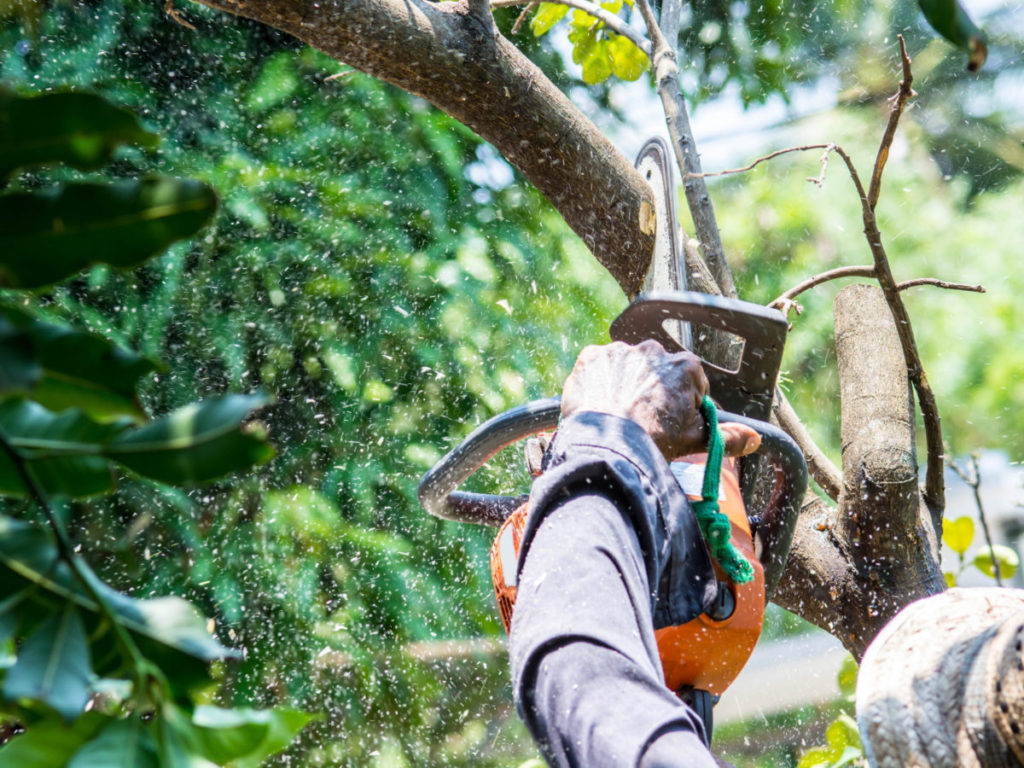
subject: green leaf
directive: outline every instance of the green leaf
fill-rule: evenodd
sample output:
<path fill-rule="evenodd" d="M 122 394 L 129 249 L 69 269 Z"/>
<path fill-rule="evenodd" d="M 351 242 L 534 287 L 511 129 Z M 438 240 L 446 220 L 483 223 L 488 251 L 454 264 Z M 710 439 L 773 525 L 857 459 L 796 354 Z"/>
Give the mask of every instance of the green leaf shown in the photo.
<path fill-rule="evenodd" d="M 530 24 L 531 30 L 535 37 L 540 37 L 548 32 L 565 16 L 569 9 L 569 6 L 553 3 L 541 3 L 536 13 L 531 20 Z"/>
<path fill-rule="evenodd" d="M 980 549 L 976 554 L 973 562 L 976 567 L 991 578 L 995 578 L 997 565 L 1000 576 L 1005 579 L 1009 579 L 1015 574 L 1020 563 L 1018 554 L 1012 548 L 1002 545 L 994 545 L 990 548 L 986 546 Z"/>
<path fill-rule="evenodd" d="M 847 655 L 844 659 L 840 667 L 838 674 L 838 685 L 843 696 L 851 697 L 855 694 L 859 669 L 857 662 L 852 655 Z"/>
<path fill-rule="evenodd" d="M 93 170 L 101 167 L 108 162 L 117 146 L 124 143 L 135 143 L 149 148 L 156 147 L 157 137 L 143 129 L 134 115 L 96 95 L 85 93 L 61 93 L 30 97 L 21 97 L 0 88 L 0 182 L 7 178 L 14 169 L 44 163 L 63 162 L 81 170 Z"/>
<path fill-rule="evenodd" d="M 975 532 L 974 521 L 969 517 L 964 516 L 943 523 L 942 541 L 955 552 L 962 556 L 970 546 L 973 540 Z"/>
<path fill-rule="evenodd" d="M 137 181 L 129 180 L 106 184 L 74 184 L 58 186 L 42 192 L 13 194 L 0 197 L 0 286 L 31 288 L 47 285 L 69 277 L 90 264 L 102 262 L 117 267 L 132 267 L 160 253 L 175 241 L 195 234 L 211 216 L 216 206 L 216 198 L 209 187 L 198 181 L 156 178 Z"/>
<path fill-rule="evenodd" d="M 946 583 L 949 588 L 956 586 L 957 582 L 957 575 L 953 572 L 947 571 L 943 572 L 944 579 Z"/>
<path fill-rule="evenodd" d="M 240 654 L 219 644 L 207 631 L 205 620 L 189 602 L 177 597 L 137 599 L 116 591 L 100 580 L 83 561 L 81 567 L 94 588 L 103 597 L 140 644 L 146 656 L 166 668 L 175 668 L 176 675 L 185 673 L 181 655 L 204 662 L 226 658 L 240 658 Z M 27 522 L 0 516 L 0 581 L 16 586 L 19 581 L 60 600 L 69 601 L 96 616 L 99 608 L 65 565 L 59 561 L 57 551 L 48 532 Z"/>
<path fill-rule="evenodd" d="M 269 400 L 261 395 L 230 395 L 183 407 L 141 428 L 120 433 L 103 449 L 106 455 L 143 476 L 174 484 L 200 484 L 269 460 L 275 453 L 255 427 L 243 423 L 252 411 L 265 405 Z"/>
<path fill-rule="evenodd" d="M 3 691 L 5 699 L 13 701 L 24 699 L 46 702 L 69 723 L 81 715 L 89 697 L 89 687 L 92 676 L 88 642 L 81 617 L 75 605 L 68 603 L 27 638 L 19 651 L 15 664 L 6 674 Z"/>
<path fill-rule="evenodd" d="M 296 710 L 284 709 L 263 710 L 241 709 L 225 709 L 209 706 L 198 706 L 192 717 L 205 757 L 221 765 L 230 761 L 235 768 L 257 768 L 265 758 L 286 748 L 294 738 L 314 717 L 310 714 Z"/>
<path fill-rule="evenodd" d="M 80 749 L 67 764 L 67 768 L 158 768 L 156 747 L 148 727 L 135 715 L 122 720 L 113 721 L 101 730 L 99 734 Z"/>
<path fill-rule="evenodd" d="M 968 53 L 968 70 L 973 72 L 979 70 L 987 58 L 987 44 L 985 35 L 974 23 L 957 0 L 917 0 L 925 18 L 935 31 L 950 42 Z"/>
<path fill-rule="evenodd" d="M 595 84 L 605 81 L 612 73 L 612 65 L 609 47 L 607 40 L 597 40 L 588 50 L 581 60 L 582 68 L 582 79 L 588 84 Z"/>
<path fill-rule="evenodd" d="M 36 385 L 42 375 L 42 368 L 35 359 L 32 339 L 24 332 L 16 327 L 0 312 L 0 395 L 23 392 Z"/>
<path fill-rule="evenodd" d="M 21 334 L 34 351 L 40 373 L 30 385 L 29 397 L 52 411 L 59 411 L 76 406 L 95 420 L 107 421 L 123 416 L 139 421 L 145 416 L 136 399 L 135 390 L 139 379 L 156 368 L 151 361 L 121 348 L 100 336 L 41 321 L 11 307 L 0 307 L 0 350 L 3 343 L 2 332 L 5 324 Z M 9 360 L 0 358 L 0 383 Z"/>
<path fill-rule="evenodd" d="M 635 81 L 647 70 L 650 59 L 634 43 L 624 36 L 614 34 L 609 37 L 607 49 L 611 59 L 612 74 L 625 81 Z"/>
<path fill-rule="evenodd" d="M 66 768 L 70 757 L 109 719 L 96 712 L 88 712 L 75 720 L 70 726 L 66 725 L 57 717 L 50 717 L 35 722 L 24 733 L 13 738 L 5 745 L 0 748 L 0 765 L 22 768 Z"/>
<path fill-rule="evenodd" d="M 35 403 L 20 398 L 0 402 L 0 430 L 26 459 L 26 464 L 36 481 L 49 494 L 78 498 L 110 492 L 114 486 L 112 473 L 108 461 L 100 455 L 100 445 L 125 427 L 124 423 L 98 424 L 74 408 L 55 414 Z M 8 454 L 0 450 L 0 494 L 27 496 L 28 492 L 23 479 Z"/>

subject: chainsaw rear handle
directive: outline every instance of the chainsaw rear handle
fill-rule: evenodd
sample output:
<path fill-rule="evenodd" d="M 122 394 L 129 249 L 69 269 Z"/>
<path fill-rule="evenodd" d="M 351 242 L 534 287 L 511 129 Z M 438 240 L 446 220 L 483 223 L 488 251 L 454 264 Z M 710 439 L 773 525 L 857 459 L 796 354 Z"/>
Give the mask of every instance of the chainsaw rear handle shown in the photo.
<path fill-rule="evenodd" d="M 472 493 L 456 490 L 501 449 L 535 433 L 556 428 L 560 414 L 560 397 L 553 397 L 531 402 L 499 414 L 478 427 L 425 474 L 419 485 L 418 497 L 423 507 L 434 516 L 451 521 L 499 526 L 529 495 L 510 496 Z M 747 514 L 754 522 L 755 551 L 764 568 L 766 593 L 770 597 L 781 575 L 787 559 L 796 520 L 807 485 L 807 470 L 804 456 L 793 440 L 784 432 L 771 424 L 724 411 L 718 411 L 719 423 L 741 423 L 755 430 L 761 436 L 761 446 L 756 455 L 771 466 L 774 475 L 771 493 L 763 511 L 759 515 Z"/>

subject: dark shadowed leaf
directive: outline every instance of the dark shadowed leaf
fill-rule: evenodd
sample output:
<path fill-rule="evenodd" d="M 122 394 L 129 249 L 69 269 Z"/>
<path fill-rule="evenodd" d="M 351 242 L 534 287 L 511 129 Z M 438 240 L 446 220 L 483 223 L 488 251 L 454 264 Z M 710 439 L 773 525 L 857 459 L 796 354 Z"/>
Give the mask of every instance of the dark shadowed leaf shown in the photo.
<path fill-rule="evenodd" d="M 123 423 L 99 424 L 73 408 L 56 415 L 35 403 L 20 398 L 0 402 L 0 430 L 27 460 L 26 464 L 41 487 L 50 494 L 77 498 L 109 492 L 114 488 L 113 477 L 108 460 L 99 455 L 101 445 L 125 427 Z M 23 496 L 28 494 L 23 478 L 6 452 L 0 452 L 0 494 Z"/>
<path fill-rule="evenodd" d="M 13 701 L 27 699 L 45 702 L 69 722 L 81 715 L 89 697 L 89 687 L 92 676 L 88 643 L 82 619 L 76 606 L 67 602 L 61 610 L 35 630 L 25 641 L 19 650 L 16 662 L 7 673 L 4 682 L 4 698 Z"/>
<path fill-rule="evenodd" d="M 0 183 L 16 168 L 61 161 L 81 170 L 93 170 L 106 164 L 116 147 L 123 143 L 135 143 L 151 148 L 157 144 L 157 137 L 143 129 L 134 115 L 126 110 L 114 106 L 99 96 L 85 93 L 63 93 L 29 97 L 21 97 L 0 88 Z"/>
<path fill-rule="evenodd" d="M 132 716 L 127 719 L 111 722 L 94 738 L 83 746 L 67 764 L 67 768 L 157 768 L 158 764 L 155 744 L 149 727 L 141 722 L 137 716 Z"/>
<path fill-rule="evenodd" d="M 4 349 L 4 325 L 26 338 L 35 352 L 35 359 L 42 372 L 31 385 L 30 398 L 55 412 L 75 406 L 96 420 L 105 421 L 126 415 L 137 421 L 145 417 L 135 397 L 135 390 L 138 379 L 156 369 L 151 361 L 121 348 L 100 336 L 41 321 L 11 307 L 0 307 L 0 352 Z M 10 360 L 0 357 L 0 392 Z"/>
<path fill-rule="evenodd" d="M 132 267 L 161 252 L 175 241 L 195 234 L 210 217 L 216 206 L 216 197 L 209 187 L 199 181 L 152 178 L 139 181 L 128 180 L 105 184 L 77 184 L 60 186 L 33 194 L 12 194 L 0 197 L 0 286 L 32 288 L 57 282 L 94 263 L 106 263 L 116 267 Z"/>
<path fill-rule="evenodd" d="M 251 413 L 269 401 L 261 395 L 229 395 L 183 407 L 139 429 L 124 432 L 113 439 L 104 451 L 106 455 L 143 476 L 174 484 L 199 484 L 268 460 L 273 456 L 273 451 L 256 429 L 244 423 Z"/>
<path fill-rule="evenodd" d="M 16 737 L 0 748 L 0 765 L 21 768 L 63 768 L 68 765 L 68 760 L 109 718 L 95 712 L 87 712 L 68 726 L 53 718 L 45 719 L 35 723 L 23 734 Z"/>
<path fill-rule="evenodd" d="M 926 19 L 934 30 L 950 42 L 968 53 L 968 69 L 973 72 L 981 68 L 987 57 L 987 46 L 985 34 L 977 27 L 957 0 L 917 0 Z"/>
<path fill-rule="evenodd" d="M 0 395 L 12 393 L 21 393 L 36 385 L 42 375 L 42 369 L 34 356 L 33 344 L 29 335 L 17 327 L 0 312 Z"/>

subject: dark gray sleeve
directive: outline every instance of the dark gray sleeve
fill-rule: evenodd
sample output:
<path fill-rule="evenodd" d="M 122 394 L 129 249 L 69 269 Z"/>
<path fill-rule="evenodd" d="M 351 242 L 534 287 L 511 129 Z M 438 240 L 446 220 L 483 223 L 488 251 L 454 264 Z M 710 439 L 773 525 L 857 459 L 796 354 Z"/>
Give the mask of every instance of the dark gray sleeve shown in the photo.
<path fill-rule="evenodd" d="M 510 654 L 517 708 L 547 759 L 554 765 L 596 768 L 630 766 L 715 766 L 705 746 L 700 718 L 664 687 L 653 627 L 688 620 L 701 611 L 714 587 L 710 563 L 688 506 L 665 464 L 645 433 L 633 423 L 598 414 L 583 414 L 562 425 L 551 450 L 551 465 L 535 486 L 521 551 L 517 598 L 510 639 Z"/>

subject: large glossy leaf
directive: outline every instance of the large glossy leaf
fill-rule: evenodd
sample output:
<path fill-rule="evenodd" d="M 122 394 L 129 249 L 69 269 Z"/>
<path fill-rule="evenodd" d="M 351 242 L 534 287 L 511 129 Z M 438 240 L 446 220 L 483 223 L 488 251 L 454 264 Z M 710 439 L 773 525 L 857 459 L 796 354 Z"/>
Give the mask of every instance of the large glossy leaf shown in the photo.
<path fill-rule="evenodd" d="M 21 97 L 0 88 L 0 183 L 16 168 L 44 163 L 63 162 L 82 170 L 96 169 L 107 163 L 116 147 L 123 143 L 136 143 L 150 148 L 156 145 L 157 137 L 143 129 L 134 115 L 96 95 L 85 93 L 61 93 L 30 97 Z"/>
<path fill-rule="evenodd" d="M 158 768 L 156 746 L 149 729 L 136 715 L 125 719 L 112 722 L 102 729 L 98 735 L 83 746 L 67 764 L 67 768 Z"/>
<path fill-rule="evenodd" d="M 139 599 L 117 592 L 99 579 L 83 562 L 82 569 L 96 591 L 100 593 L 125 625 L 140 641 L 146 643 L 147 656 L 174 660 L 174 655 L 160 650 L 158 645 L 203 662 L 226 658 L 238 658 L 240 654 L 219 644 L 207 631 L 205 620 L 189 602 L 177 597 Z M 94 615 L 99 615 L 96 604 L 66 566 L 59 561 L 56 548 L 46 530 L 26 522 L 0 516 L 0 582 L 16 589 L 24 585 L 34 586 L 46 598 L 68 601 Z"/>
<path fill-rule="evenodd" d="M 196 736 L 202 747 L 203 754 L 215 763 L 222 764 L 230 762 L 236 768 L 257 768 L 265 758 L 278 752 L 287 747 L 302 728 L 313 719 L 312 715 L 301 711 L 286 709 L 261 710 L 245 709 L 225 709 L 209 706 L 198 706 L 192 718 Z"/>
<path fill-rule="evenodd" d="M 179 409 L 139 429 L 124 432 L 113 439 L 104 450 L 105 454 L 141 475 L 172 484 L 199 484 L 268 460 L 273 456 L 273 450 L 264 440 L 258 429 L 243 423 L 252 411 L 266 404 L 268 399 L 259 395 L 229 395 Z"/>
<path fill-rule="evenodd" d="M 71 603 L 66 603 L 63 608 L 40 626 L 25 640 L 18 652 L 16 662 L 5 675 L 3 692 L 6 699 L 15 701 L 25 699 L 45 702 L 69 722 L 81 715 L 88 700 L 92 673 L 88 643 L 83 622 L 77 607 Z"/>
<path fill-rule="evenodd" d="M 12 194 L 0 197 L 0 286 L 31 288 L 47 285 L 69 277 L 90 264 L 102 262 L 118 267 L 130 267 L 160 253 L 175 241 L 195 234 L 210 217 L 216 206 L 216 197 L 209 187 L 199 181 L 153 178 L 138 181 L 128 180 L 105 184 L 74 184 L 59 186 L 39 193 Z"/>
<path fill-rule="evenodd" d="M 74 408 L 55 414 L 35 403 L 20 398 L 0 402 L 0 430 L 27 460 L 26 464 L 39 485 L 51 495 L 63 495 L 77 498 L 109 492 L 113 489 L 113 477 L 108 460 L 100 455 L 100 446 L 124 428 L 124 423 L 99 424 Z M 23 496 L 28 494 L 23 478 L 6 452 L 0 452 L 0 494 Z"/>
<path fill-rule="evenodd" d="M 29 383 L 31 399 L 56 412 L 75 406 L 94 419 L 105 421 L 124 416 L 140 421 L 145 416 L 135 396 L 135 389 L 139 379 L 156 368 L 151 361 L 119 347 L 101 336 L 38 320 L 18 310 L 8 307 L 0 307 L 0 350 L 4 349 L 3 332 L 5 325 L 21 336 L 31 346 L 39 372 L 35 380 Z M 4 381 L 17 373 L 16 362 L 0 356 L 0 392 Z M 11 376 L 5 376 L 5 372 L 11 367 L 15 369 Z"/>
<path fill-rule="evenodd" d="M 984 33 L 977 27 L 957 0 L 917 0 L 926 19 L 936 32 L 955 45 L 968 53 L 968 70 L 973 72 L 979 69 L 984 63 L 987 57 L 987 45 Z"/>
<path fill-rule="evenodd" d="M 48 718 L 34 723 L 25 733 L 14 738 L 0 748 L 0 765 L 21 768 L 64 768 L 73 754 L 109 719 L 96 712 L 88 712 L 67 726 L 56 718 Z"/>

